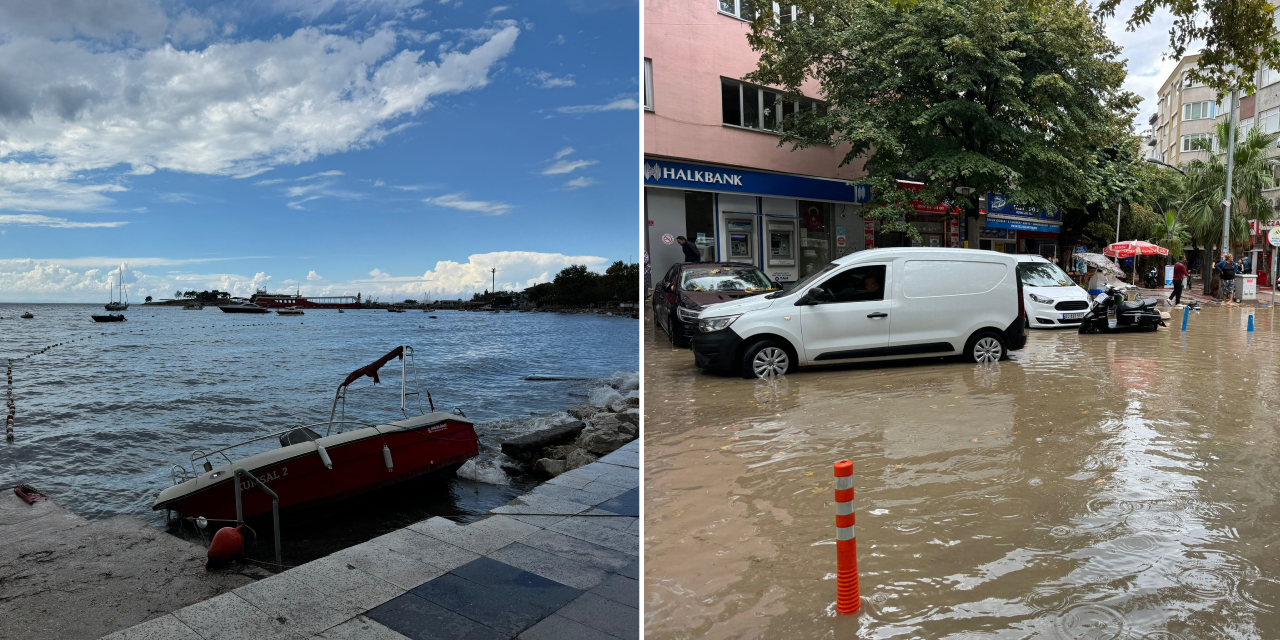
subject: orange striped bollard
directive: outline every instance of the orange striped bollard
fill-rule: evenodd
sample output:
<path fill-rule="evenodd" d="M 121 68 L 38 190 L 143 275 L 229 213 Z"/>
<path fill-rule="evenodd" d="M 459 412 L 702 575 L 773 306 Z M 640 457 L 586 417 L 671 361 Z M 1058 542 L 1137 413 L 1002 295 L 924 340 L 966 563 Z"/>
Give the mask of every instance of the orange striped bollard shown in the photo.
<path fill-rule="evenodd" d="M 855 500 L 853 481 L 853 463 L 849 460 L 841 460 L 834 464 L 837 538 L 837 598 L 836 607 L 838 614 L 855 614 L 860 608 L 860 598 L 856 551 Z"/>

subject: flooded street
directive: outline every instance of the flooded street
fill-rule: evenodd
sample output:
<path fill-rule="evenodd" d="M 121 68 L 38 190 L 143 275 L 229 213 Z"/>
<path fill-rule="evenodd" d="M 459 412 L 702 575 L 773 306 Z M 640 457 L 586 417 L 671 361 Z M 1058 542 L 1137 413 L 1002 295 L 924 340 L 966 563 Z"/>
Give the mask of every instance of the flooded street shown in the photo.
<path fill-rule="evenodd" d="M 1036 331 L 1012 360 L 985 366 L 938 360 L 806 370 L 769 383 L 699 374 L 689 350 L 673 350 L 649 319 L 645 342 L 645 633 L 647 638 L 1280 638 L 1280 452 L 1277 445 L 1279 314 L 1274 307 L 1256 310 L 1256 332 L 1245 332 L 1248 308 L 1208 307 L 1191 318 L 1187 334 L 1178 331 L 1182 310 L 1175 310 L 1173 326 L 1153 334 L 1089 335 Z M 835 616 L 836 566 L 832 463 L 853 460 L 862 610 L 857 616 Z"/>

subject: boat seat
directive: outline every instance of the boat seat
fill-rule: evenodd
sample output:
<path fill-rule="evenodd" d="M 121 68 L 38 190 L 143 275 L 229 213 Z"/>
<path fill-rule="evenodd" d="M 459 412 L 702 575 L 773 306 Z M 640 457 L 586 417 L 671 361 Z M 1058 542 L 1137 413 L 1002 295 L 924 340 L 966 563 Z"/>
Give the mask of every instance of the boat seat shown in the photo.
<path fill-rule="evenodd" d="M 289 431 L 280 437 L 280 442 L 282 447 L 308 442 L 320 439 L 322 436 L 310 428 L 300 427 Z"/>

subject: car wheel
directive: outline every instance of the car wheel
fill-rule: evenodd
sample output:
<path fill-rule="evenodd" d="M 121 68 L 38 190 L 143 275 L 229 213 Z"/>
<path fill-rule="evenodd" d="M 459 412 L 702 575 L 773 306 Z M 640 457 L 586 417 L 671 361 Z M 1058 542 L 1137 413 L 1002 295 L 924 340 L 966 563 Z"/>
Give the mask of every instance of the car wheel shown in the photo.
<path fill-rule="evenodd" d="M 971 362 L 980 363 L 992 363 L 1001 361 L 1007 354 L 1007 348 L 1003 337 L 995 331 L 983 331 L 973 336 L 967 345 L 965 351 L 965 355 Z"/>
<path fill-rule="evenodd" d="M 793 358 L 786 346 L 775 340 L 762 340 L 751 345 L 744 351 L 739 366 L 741 375 L 746 378 L 757 378 L 766 379 L 783 375 L 790 371 L 793 365 Z"/>

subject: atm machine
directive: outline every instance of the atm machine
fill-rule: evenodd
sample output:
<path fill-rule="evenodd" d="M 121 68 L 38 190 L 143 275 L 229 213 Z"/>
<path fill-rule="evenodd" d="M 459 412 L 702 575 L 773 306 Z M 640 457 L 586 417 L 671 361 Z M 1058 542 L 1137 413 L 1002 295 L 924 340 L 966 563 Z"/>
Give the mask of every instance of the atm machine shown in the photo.
<path fill-rule="evenodd" d="M 756 264 L 755 255 L 755 249 L 756 241 L 754 220 L 750 218 L 726 218 L 725 225 L 727 244 L 727 249 L 725 253 L 728 261 Z"/>
<path fill-rule="evenodd" d="M 785 222 L 767 221 L 767 252 L 765 270 L 768 276 L 776 282 L 789 282 L 797 279 L 797 270 L 798 254 L 796 226 L 794 220 Z"/>

